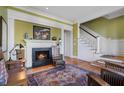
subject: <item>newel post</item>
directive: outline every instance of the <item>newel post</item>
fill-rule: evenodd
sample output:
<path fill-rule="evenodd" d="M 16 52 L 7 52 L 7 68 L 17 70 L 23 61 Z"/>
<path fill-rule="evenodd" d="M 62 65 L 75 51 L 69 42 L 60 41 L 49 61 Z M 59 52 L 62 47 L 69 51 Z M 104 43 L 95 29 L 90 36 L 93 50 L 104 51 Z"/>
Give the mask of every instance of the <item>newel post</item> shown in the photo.
<path fill-rule="evenodd" d="M 100 37 L 98 36 L 96 40 L 97 40 L 96 52 L 96 53 L 100 53 Z"/>

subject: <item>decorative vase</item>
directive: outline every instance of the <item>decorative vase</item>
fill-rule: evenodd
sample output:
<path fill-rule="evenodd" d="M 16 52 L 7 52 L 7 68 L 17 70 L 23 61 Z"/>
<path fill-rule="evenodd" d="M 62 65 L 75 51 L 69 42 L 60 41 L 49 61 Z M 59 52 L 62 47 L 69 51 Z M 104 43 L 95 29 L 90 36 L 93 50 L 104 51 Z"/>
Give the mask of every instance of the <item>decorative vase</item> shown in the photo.
<path fill-rule="evenodd" d="M 57 39 L 54 35 L 52 38 L 53 41 L 56 41 Z"/>
<path fill-rule="evenodd" d="M 28 33 L 26 33 L 28 32 L 24 33 L 24 39 L 28 39 L 29 37 Z"/>

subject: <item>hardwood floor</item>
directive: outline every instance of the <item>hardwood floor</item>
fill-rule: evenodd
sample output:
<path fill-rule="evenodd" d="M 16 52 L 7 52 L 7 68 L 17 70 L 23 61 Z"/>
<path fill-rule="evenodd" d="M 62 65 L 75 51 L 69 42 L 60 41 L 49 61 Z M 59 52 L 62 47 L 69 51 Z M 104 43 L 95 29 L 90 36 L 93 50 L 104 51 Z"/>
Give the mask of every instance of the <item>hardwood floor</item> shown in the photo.
<path fill-rule="evenodd" d="M 77 59 L 73 58 L 66 57 L 65 60 L 66 58 L 66 63 L 69 64 L 73 64 L 79 67 L 87 70 L 92 71 L 96 73 L 100 73 L 100 68 L 95 66 L 92 66 L 90 62 Z"/>
<path fill-rule="evenodd" d="M 96 73 L 100 73 L 100 69 L 101 68 L 97 67 L 90 65 L 90 62 L 84 61 L 77 59 L 66 57 L 65 58 L 66 64 L 72 64 L 84 69 L 95 72 Z M 52 65 L 48 65 L 46 66 L 38 67 L 30 69 L 27 70 L 27 73 L 30 74 L 42 71 L 47 70 L 55 67 Z"/>

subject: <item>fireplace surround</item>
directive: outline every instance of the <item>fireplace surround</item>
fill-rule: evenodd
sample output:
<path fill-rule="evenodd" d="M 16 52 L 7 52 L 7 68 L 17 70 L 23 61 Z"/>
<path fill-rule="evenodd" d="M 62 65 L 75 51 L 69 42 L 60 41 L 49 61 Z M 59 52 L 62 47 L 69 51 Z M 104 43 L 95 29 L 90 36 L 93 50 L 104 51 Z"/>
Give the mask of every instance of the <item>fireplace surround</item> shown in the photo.
<path fill-rule="evenodd" d="M 45 65 L 52 64 L 52 48 L 32 48 L 32 67 L 44 66 Z"/>
<path fill-rule="evenodd" d="M 26 44 L 25 48 L 26 52 L 25 50 L 25 55 L 26 63 L 25 64 L 26 68 L 32 68 L 33 67 L 32 64 L 33 66 L 32 62 L 33 64 L 32 55 L 32 49 L 35 48 L 52 48 L 52 56 L 56 55 L 55 54 L 54 51 L 53 46 L 56 46 L 57 42 L 56 41 L 48 40 L 28 40 L 26 39 L 24 40 Z"/>

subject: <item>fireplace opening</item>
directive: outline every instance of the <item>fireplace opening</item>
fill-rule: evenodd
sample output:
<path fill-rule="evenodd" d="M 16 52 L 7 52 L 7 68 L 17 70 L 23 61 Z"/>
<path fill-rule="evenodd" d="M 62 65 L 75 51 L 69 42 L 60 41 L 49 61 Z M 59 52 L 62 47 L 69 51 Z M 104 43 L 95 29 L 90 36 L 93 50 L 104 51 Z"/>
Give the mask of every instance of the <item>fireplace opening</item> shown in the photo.
<path fill-rule="evenodd" d="M 52 48 L 33 48 L 32 51 L 32 67 L 44 66 L 45 65 L 52 64 Z"/>
<path fill-rule="evenodd" d="M 40 61 L 44 60 L 49 59 L 49 51 L 36 51 L 36 57 L 35 55 L 36 60 L 40 60 Z"/>

